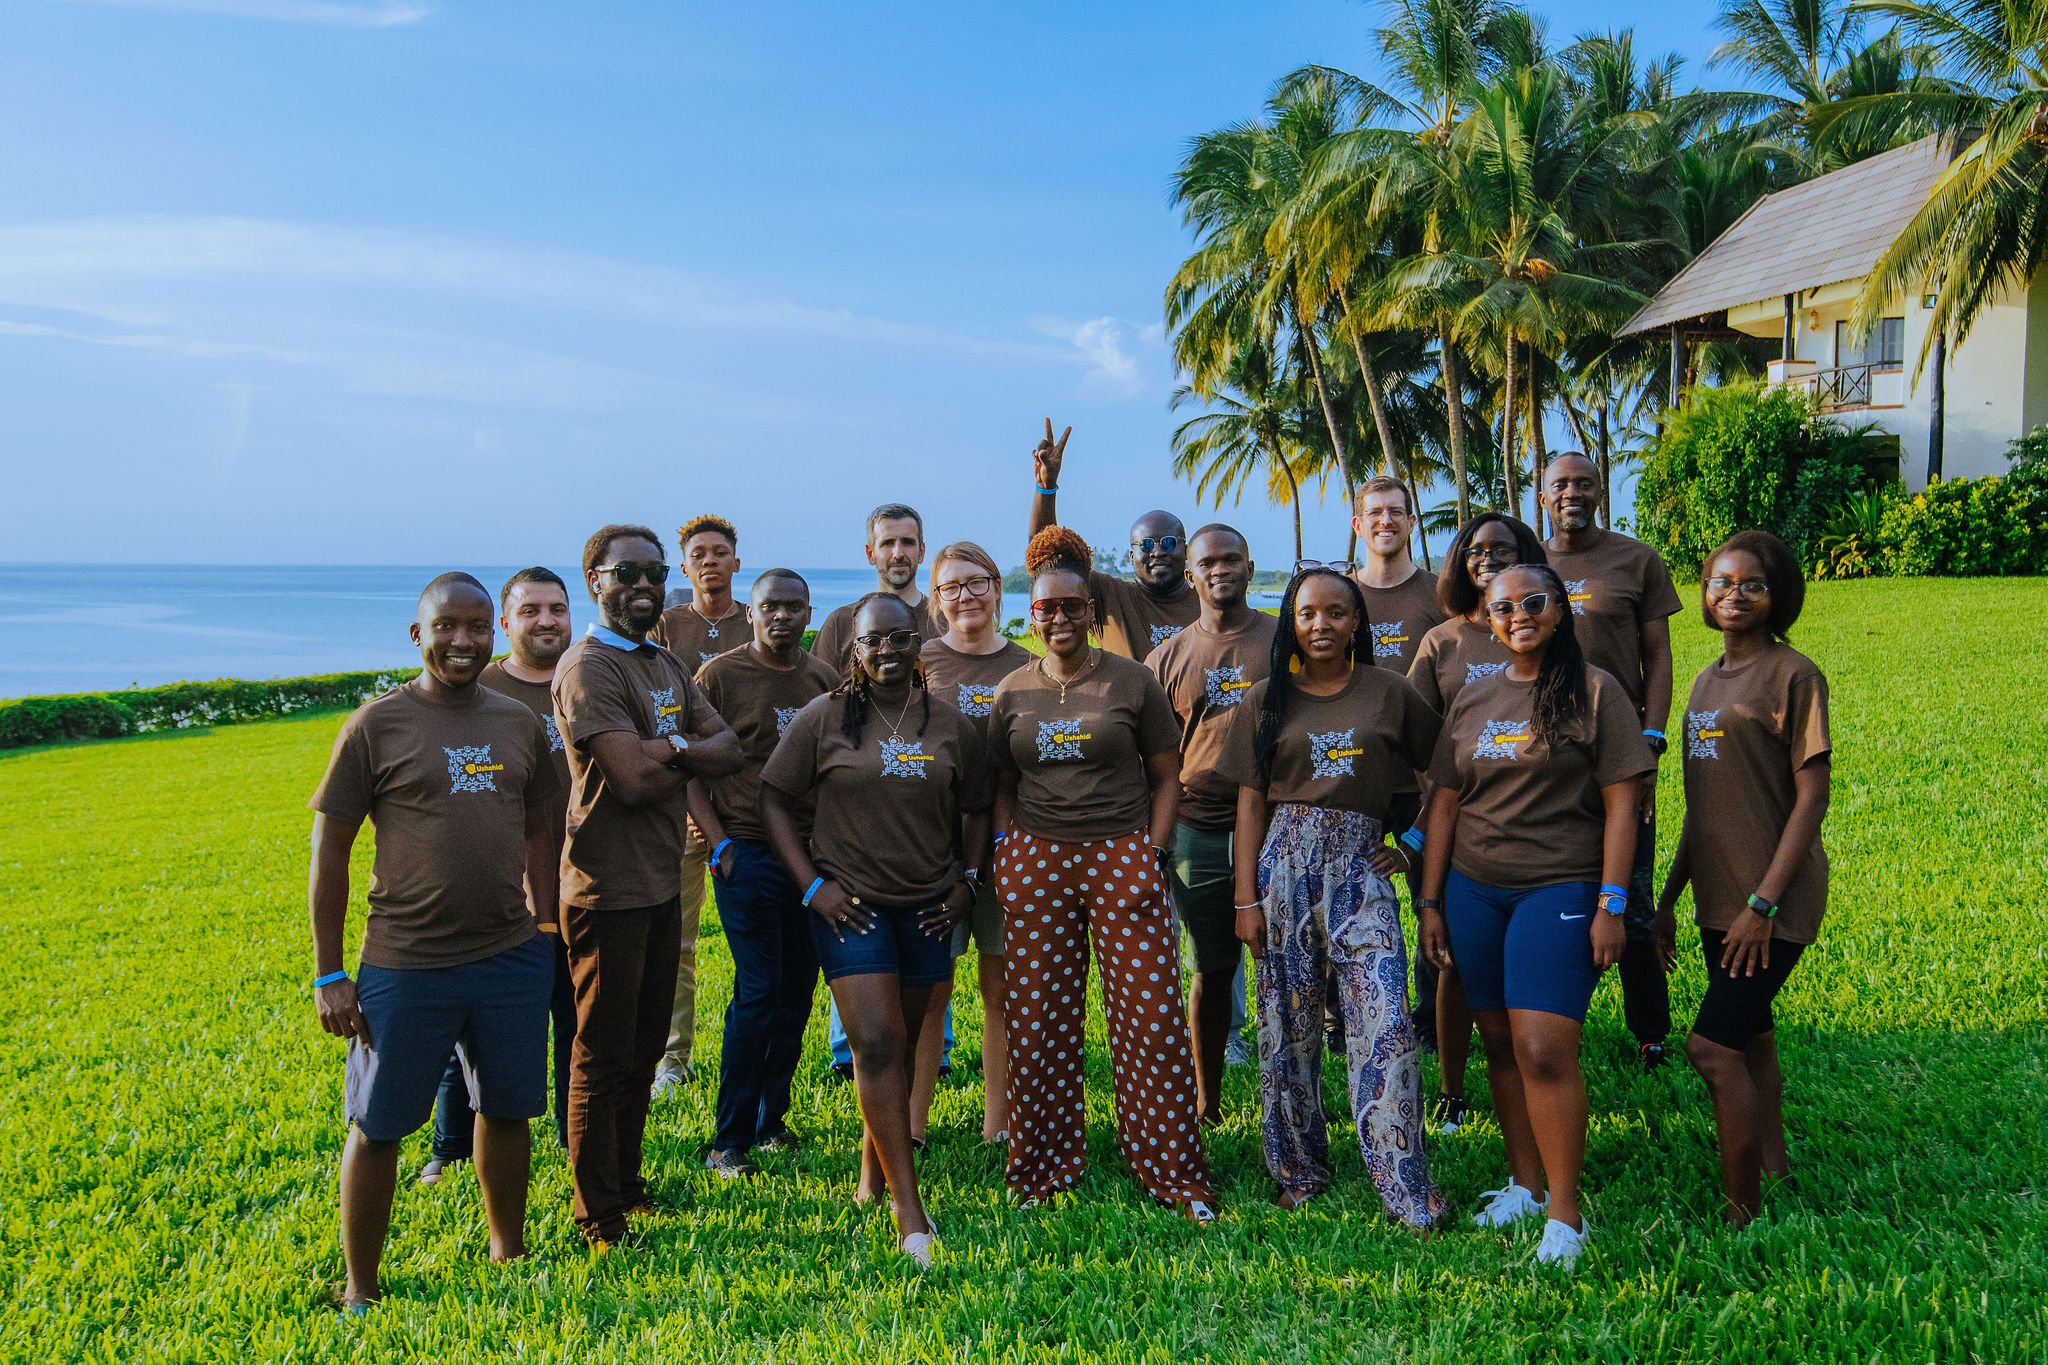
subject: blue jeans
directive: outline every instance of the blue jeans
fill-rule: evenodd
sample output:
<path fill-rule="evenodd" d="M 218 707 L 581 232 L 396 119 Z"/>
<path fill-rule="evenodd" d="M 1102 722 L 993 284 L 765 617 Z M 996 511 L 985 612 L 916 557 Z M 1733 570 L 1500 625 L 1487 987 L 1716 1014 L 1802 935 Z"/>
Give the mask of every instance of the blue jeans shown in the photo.
<path fill-rule="evenodd" d="M 557 933 L 553 946 L 555 969 L 550 1005 L 553 1033 L 553 1115 L 559 1146 L 567 1150 L 567 1113 L 570 1059 L 576 1028 L 574 989 L 568 966 L 566 949 Z M 473 1154 L 475 1116 L 459 1061 L 451 1052 L 436 1098 L 431 1146 L 431 1155 L 440 1161 L 468 1160 Z"/>
<path fill-rule="evenodd" d="M 741 1152 L 785 1130 L 794 1076 L 818 978 L 818 966 L 809 925 L 812 912 L 801 904 L 801 892 L 765 843 L 735 839 L 730 875 L 714 878 L 714 890 L 724 935 L 734 963 L 734 993 L 725 1015 L 713 1149 Z"/>

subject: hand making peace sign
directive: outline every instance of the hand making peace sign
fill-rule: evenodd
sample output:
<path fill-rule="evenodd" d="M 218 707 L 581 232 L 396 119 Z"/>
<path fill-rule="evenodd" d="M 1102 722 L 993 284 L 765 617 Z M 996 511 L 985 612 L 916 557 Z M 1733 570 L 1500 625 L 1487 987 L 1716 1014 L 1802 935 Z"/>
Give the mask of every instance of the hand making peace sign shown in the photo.
<path fill-rule="evenodd" d="M 1055 442 L 1051 420 L 1046 418 L 1044 438 L 1033 448 L 1032 455 L 1037 488 L 1044 490 L 1057 490 L 1066 443 L 1073 429 L 1068 425 Z"/>

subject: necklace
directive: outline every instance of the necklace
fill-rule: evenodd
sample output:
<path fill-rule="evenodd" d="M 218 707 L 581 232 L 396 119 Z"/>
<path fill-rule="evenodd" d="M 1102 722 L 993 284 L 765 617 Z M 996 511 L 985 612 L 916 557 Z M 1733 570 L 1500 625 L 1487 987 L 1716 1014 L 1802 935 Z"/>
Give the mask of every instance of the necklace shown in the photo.
<path fill-rule="evenodd" d="M 1046 667 L 1047 656 L 1041 656 L 1038 662 L 1038 668 L 1042 676 L 1060 689 L 1059 706 L 1064 709 L 1066 698 L 1066 692 L 1069 685 L 1080 681 L 1092 671 L 1099 659 L 1099 651 L 1092 647 L 1088 651 L 1087 661 L 1084 667 L 1071 678 L 1063 680 L 1054 676 Z"/>
<path fill-rule="evenodd" d="M 889 725 L 892 739 L 901 739 L 901 725 L 907 717 L 907 712 L 916 699 L 916 690 L 913 686 L 895 722 L 890 722 L 884 717 L 885 723 Z"/>
<path fill-rule="evenodd" d="M 715 621 L 704 615 L 693 600 L 688 604 L 694 615 L 698 615 L 706 624 L 708 638 L 715 640 L 720 637 L 719 623 L 731 617 L 734 611 L 738 609 L 738 603 L 731 604 L 727 612 Z"/>

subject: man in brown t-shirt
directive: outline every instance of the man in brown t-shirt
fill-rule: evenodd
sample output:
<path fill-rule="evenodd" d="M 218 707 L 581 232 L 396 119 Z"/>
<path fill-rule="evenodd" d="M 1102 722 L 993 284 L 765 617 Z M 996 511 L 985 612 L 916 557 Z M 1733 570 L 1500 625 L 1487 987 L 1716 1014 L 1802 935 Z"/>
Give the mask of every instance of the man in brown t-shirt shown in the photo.
<path fill-rule="evenodd" d="M 555 774 L 542 725 L 520 704 L 477 685 L 493 645 L 491 597 L 472 576 L 451 572 L 426 586 L 411 632 L 425 667 L 420 677 L 363 705 L 343 724 L 326 774 L 315 794 L 310 894 L 316 1012 L 325 1031 L 350 1041 L 345 1095 L 349 1132 L 340 1172 L 342 1239 L 348 1279 L 344 1306 L 355 1313 L 381 1297 L 379 1268 L 390 1215 L 401 1139 L 427 1121 L 449 1052 L 460 1056 L 476 1112 L 481 1182 L 493 1262 L 521 1257 L 530 1159 L 529 1121 L 546 1112 L 546 1031 L 554 958 L 538 928 L 555 928 Z M 357 981 L 342 966 L 351 850 L 365 818 L 376 826 L 376 855 Z"/>
<path fill-rule="evenodd" d="M 1200 602 L 1187 577 L 1189 547 L 1182 521 L 1169 512 L 1155 509 L 1138 518 L 1131 530 L 1133 581 L 1094 571 L 1088 579 L 1104 648 L 1139 662 L 1198 618 Z M 1036 481 L 1029 528 L 1030 535 L 1057 523 L 1056 502 L 1065 446 L 1071 426 L 1055 441 L 1048 418 L 1044 436 L 1032 453 Z"/>
<path fill-rule="evenodd" d="M 946 627 L 933 613 L 930 602 L 916 585 L 917 570 L 925 558 L 922 519 L 915 509 L 903 503 L 886 503 L 874 509 L 867 517 L 865 554 L 876 572 L 877 591 L 892 593 L 912 609 L 913 623 L 922 643 L 944 635 Z M 856 603 L 846 603 L 830 613 L 815 634 L 810 652 L 829 666 L 837 678 L 843 677 L 851 655 Z"/>
<path fill-rule="evenodd" d="M 1173 901 L 1193 946 L 1195 974 L 1189 1002 L 1189 1027 L 1196 1073 L 1198 1112 L 1204 1122 L 1221 1122 L 1220 1089 L 1235 1006 L 1242 1027 L 1242 994 L 1233 1002 L 1233 983 L 1243 972 L 1242 946 L 1236 936 L 1233 848 L 1238 788 L 1217 772 L 1230 726 L 1253 686 L 1268 675 L 1276 618 L 1249 608 L 1246 598 L 1254 567 L 1245 537 L 1229 526 L 1212 523 L 1191 537 L 1189 578 L 1201 606 L 1198 620 L 1151 652 L 1145 663 L 1160 681 L 1180 723 L 1181 799 L 1167 864 Z"/>
<path fill-rule="evenodd" d="M 1673 693 L 1673 664 L 1668 618 L 1682 607 L 1666 567 L 1654 549 L 1625 535 L 1597 527 L 1596 518 L 1604 493 L 1597 464 L 1576 452 L 1559 455 L 1545 470 L 1540 496 L 1556 531 L 1544 546 L 1551 565 L 1566 585 L 1577 637 L 1587 662 L 1614 675 L 1635 706 L 1652 753 L 1661 760 Z M 1668 984 L 1655 940 L 1655 771 L 1643 783 L 1642 812 L 1624 920 L 1628 942 L 1619 968 L 1626 1024 L 1638 1043 L 1640 1068 L 1652 1071 L 1666 1061 L 1665 1040 L 1671 1026 Z"/>
<path fill-rule="evenodd" d="M 708 662 L 698 675 L 708 700 L 731 722 L 743 760 L 736 772 L 690 786 L 691 813 L 709 842 L 720 921 L 734 964 L 733 997 L 725 1015 L 714 1138 L 705 1165 L 731 1179 L 758 1172 L 748 1153 L 753 1147 L 795 1145 L 785 1121 L 819 970 L 802 895 L 769 845 L 757 807 L 761 773 L 784 732 L 806 705 L 833 689 L 841 675 L 800 646 L 811 612 L 808 584 L 793 571 L 776 568 L 752 585 L 752 644 Z"/>
<path fill-rule="evenodd" d="M 581 567 L 600 618 L 559 662 L 552 688 L 558 727 L 568 749 L 572 791 L 562 863 L 563 928 L 576 988 L 578 1032 L 571 1077 L 570 1140 L 576 1223 L 599 1246 L 616 1245 L 627 1233 L 629 1211 L 651 1205 L 641 1173 L 642 1138 L 654 1075 L 665 1044 L 680 945 L 679 880 L 689 780 L 722 776 L 740 765 L 739 743 L 674 655 L 645 639 L 659 616 L 667 567 L 658 535 L 643 526 L 610 524 L 587 540 Z"/>
<path fill-rule="evenodd" d="M 731 522 L 712 514 L 700 514 L 678 528 L 679 555 L 691 585 L 691 601 L 665 609 L 647 639 L 676 655 L 693 674 L 714 657 L 744 647 L 752 637 L 748 607 L 733 600 L 732 581 L 741 564 L 736 552 L 737 532 Z M 694 821 L 688 825 L 680 871 L 682 940 L 669 1034 L 653 1090 L 654 1098 L 693 1079 L 697 958 L 702 909 L 706 893 L 708 846 Z"/>

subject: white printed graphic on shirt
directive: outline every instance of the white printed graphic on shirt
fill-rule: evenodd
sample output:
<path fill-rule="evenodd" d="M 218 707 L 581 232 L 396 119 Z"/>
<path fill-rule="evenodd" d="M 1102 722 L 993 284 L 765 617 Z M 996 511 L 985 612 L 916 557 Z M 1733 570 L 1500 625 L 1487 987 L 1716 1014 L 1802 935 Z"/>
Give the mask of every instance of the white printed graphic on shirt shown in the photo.
<path fill-rule="evenodd" d="M 1243 678 L 1244 666 L 1226 666 L 1218 668 L 1205 670 L 1205 700 L 1210 708 L 1219 708 L 1237 705 L 1243 701 L 1243 690 L 1252 685 Z"/>
<path fill-rule="evenodd" d="M 548 713 L 542 715 L 545 730 L 548 737 L 550 753 L 562 751 L 563 745 L 554 714 Z"/>
<path fill-rule="evenodd" d="M 1168 625 L 1152 625 L 1149 629 L 1151 646 L 1156 647 L 1179 633 L 1184 628 L 1180 626 Z"/>
<path fill-rule="evenodd" d="M 1401 657 L 1402 647 L 1410 638 L 1403 631 L 1403 621 L 1373 622 L 1371 626 L 1374 641 L 1373 652 L 1376 658 Z"/>
<path fill-rule="evenodd" d="M 489 745 L 445 748 L 451 782 L 451 795 L 466 792 L 496 791 L 492 774 L 503 770 L 503 763 L 491 763 L 491 749 Z"/>
<path fill-rule="evenodd" d="M 1468 685 L 1481 679 L 1502 672 L 1507 666 L 1506 662 L 1494 663 L 1468 663 L 1465 681 Z"/>
<path fill-rule="evenodd" d="M 1079 718 L 1072 720 L 1058 720 L 1040 723 L 1038 727 L 1037 744 L 1039 762 L 1078 760 L 1084 757 L 1080 742 L 1092 738 L 1092 734 L 1079 731 L 1083 723 Z"/>
<path fill-rule="evenodd" d="M 957 707 L 964 716 L 985 717 L 991 713 L 994 692 L 994 688 L 981 684 L 963 683 L 958 684 L 958 698 Z"/>
<path fill-rule="evenodd" d="M 675 688 L 661 690 L 649 689 L 649 695 L 656 708 L 655 736 L 678 734 L 678 728 L 675 718 L 682 708 L 675 701 Z"/>
<path fill-rule="evenodd" d="M 715 658 L 720 657 L 719 653 L 700 651 L 700 663 L 707 663 Z"/>
<path fill-rule="evenodd" d="M 1474 758 L 1485 758 L 1519 760 L 1519 754 L 1514 745 L 1531 739 L 1528 722 L 1507 722 L 1488 720 L 1474 750 Z"/>
<path fill-rule="evenodd" d="M 777 706 L 774 710 L 776 719 L 776 726 L 778 737 L 784 734 L 789 726 L 801 711 L 802 707 L 782 708 Z"/>
<path fill-rule="evenodd" d="M 1686 729 L 1688 746 L 1687 757 L 1718 760 L 1719 755 L 1716 741 L 1725 735 L 1724 729 L 1716 728 L 1720 708 L 1711 711 L 1688 712 Z"/>
<path fill-rule="evenodd" d="M 1308 734 L 1314 778 L 1330 778 L 1355 775 L 1354 760 L 1364 751 L 1353 743 L 1355 729 Z"/>
<path fill-rule="evenodd" d="M 881 776 L 925 779 L 928 774 L 923 765 L 933 762 L 936 756 L 924 754 L 922 741 L 895 739 L 881 739 L 880 743 L 882 758 Z"/>
<path fill-rule="evenodd" d="M 1592 597 L 1588 588 L 1589 578 L 1579 580 L 1566 580 L 1565 584 L 1573 613 L 1579 615 L 1586 615 L 1585 603 Z"/>

